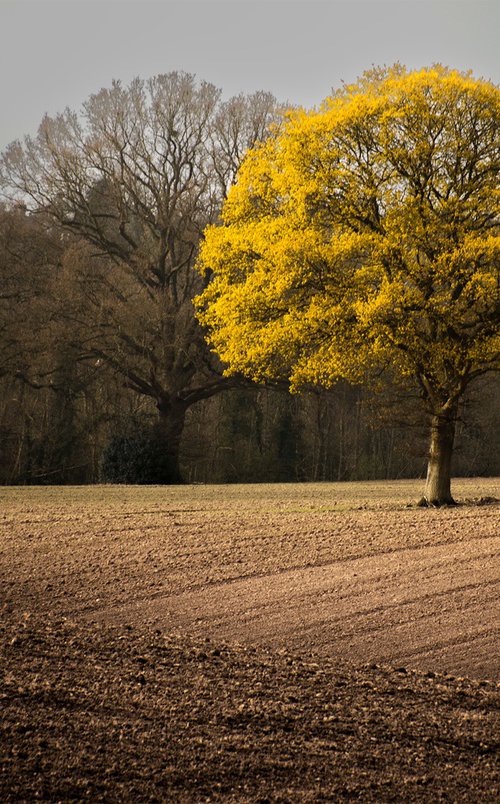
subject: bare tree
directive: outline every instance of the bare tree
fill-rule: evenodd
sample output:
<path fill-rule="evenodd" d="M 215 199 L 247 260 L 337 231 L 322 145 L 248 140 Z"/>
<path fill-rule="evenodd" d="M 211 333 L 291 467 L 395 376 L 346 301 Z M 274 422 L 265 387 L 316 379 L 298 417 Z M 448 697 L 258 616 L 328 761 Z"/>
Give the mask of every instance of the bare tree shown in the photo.
<path fill-rule="evenodd" d="M 68 109 L 55 117 L 44 117 L 36 137 L 13 143 L 5 150 L 0 163 L 0 184 L 7 199 L 22 199 L 34 211 L 42 211 L 84 241 L 71 247 L 65 258 L 79 302 L 72 314 L 79 316 L 80 359 L 103 361 L 119 375 L 127 387 L 154 400 L 158 411 L 158 423 L 169 457 L 169 480 L 180 481 L 178 451 L 188 407 L 238 382 L 223 377 L 214 357 L 209 353 L 192 309 L 192 297 L 202 290 L 203 279 L 192 269 L 204 227 L 217 219 L 223 197 L 234 176 L 246 147 L 265 137 L 270 123 L 279 119 L 281 111 L 273 97 L 265 92 L 221 102 L 220 91 L 210 83 L 196 81 L 193 75 L 175 72 L 145 81 L 136 79 L 126 88 L 119 81 L 89 98 L 79 115 Z"/>
<path fill-rule="evenodd" d="M 270 92 L 259 91 L 249 96 L 242 94 L 235 96 L 219 106 L 215 119 L 213 132 L 211 136 L 213 168 L 214 174 L 218 180 L 221 194 L 225 196 L 230 186 L 234 183 L 236 175 L 246 151 L 256 143 L 264 140 L 272 127 L 278 125 L 281 119 L 276 99 Z M 283 105 L 280 111 L 285 111 Z"/>

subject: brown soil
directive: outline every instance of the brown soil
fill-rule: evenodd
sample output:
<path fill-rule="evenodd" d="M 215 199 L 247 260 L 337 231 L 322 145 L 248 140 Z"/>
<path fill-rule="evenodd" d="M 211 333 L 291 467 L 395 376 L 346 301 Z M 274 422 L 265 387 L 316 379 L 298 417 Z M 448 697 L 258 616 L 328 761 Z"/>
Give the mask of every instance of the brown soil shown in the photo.
<path fill-rule="evenodd" d="M 418 485 L 410 483 L 154 488 L 3 489 L 0 545 L 2 702 L 0 800 L 199 801 L 497 801 L 500 793 L 497 757 L 499 652 L 496 639 L 498 566 L 500 480 L 456 482 L 455 496 L 469 502 L 450 509 L 424 510 L 409 504 L 418 498 Z"/>

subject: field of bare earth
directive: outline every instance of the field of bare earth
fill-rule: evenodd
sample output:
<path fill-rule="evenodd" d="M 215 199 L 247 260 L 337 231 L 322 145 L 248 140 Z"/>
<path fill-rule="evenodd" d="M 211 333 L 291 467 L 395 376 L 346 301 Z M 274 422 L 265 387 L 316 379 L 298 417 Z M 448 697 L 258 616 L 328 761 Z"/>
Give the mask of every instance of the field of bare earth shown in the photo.
<path fill-rule="evenodd" d="M 500 794 L 498 766 L 499 698 L 498 602 L 500 525 L 500 479 L 456 480 L 453 487 L 458 507 L 422 510 L 415 506 L 422 482 L 160 487 L 5 488 L 0 490 L 1 723 L 0 732 L 0 800 L 211 801 L 497 801 Z"/>

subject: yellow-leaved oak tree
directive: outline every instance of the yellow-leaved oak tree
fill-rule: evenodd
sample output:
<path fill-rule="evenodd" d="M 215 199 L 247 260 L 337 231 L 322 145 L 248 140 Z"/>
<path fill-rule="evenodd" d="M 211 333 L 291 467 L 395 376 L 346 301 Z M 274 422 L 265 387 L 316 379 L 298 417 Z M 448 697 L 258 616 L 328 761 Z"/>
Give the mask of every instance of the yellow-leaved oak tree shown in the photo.
<path fill-rule="evenodd" d="M 374 69 L 327 99 L 317 111 L 292 110 L 285 125 L 265 143 L 248 152 L 223 208 L 222 224 L 208 227 L 198 261 L 199 270 L 211 275 L 211 281 L 197 300 L 198 315 L 206 329 L 210 343 L 227 366 L 227 373 L 240 372 L 257 381 L 284 376 L 295 390 L 311 385 L 332 386 L 341 378 L 354 382 L 377 382 L 385 372 L 417 388 L 430 420 L 431 442 L 423 504 L 452 504 L 451 465 L 455 428 L 461 397 L 473 379 L 499 367 L 499 129 L 500 91 L 492 83 L 440 66 L 413 72 L 397 64 L 389 69 Z"/>

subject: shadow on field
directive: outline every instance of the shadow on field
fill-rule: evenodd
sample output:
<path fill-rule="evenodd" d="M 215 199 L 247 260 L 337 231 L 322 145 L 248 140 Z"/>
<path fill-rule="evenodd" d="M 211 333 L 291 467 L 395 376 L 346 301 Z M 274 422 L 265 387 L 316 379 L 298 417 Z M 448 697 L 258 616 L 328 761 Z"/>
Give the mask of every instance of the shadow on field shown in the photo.
<path fill-rule="evenodd" d="M 5 802 L 25 800 L 159 801 L 180 802 L 225 801 L 283 801 L 296 802 L 356 800 L 373 801 L 498 801 L 498 779 L 492 735 L 498 725 L 497 692 L 494 684 L 376 666 L 355 668 L 306 655 L 251 649 L 115 627 L 86 626 L 63 620 L 20 616 L 5 612 L 1 627 L 4 674 L 0 691 L 2 705 L 0 798 Z"/>

